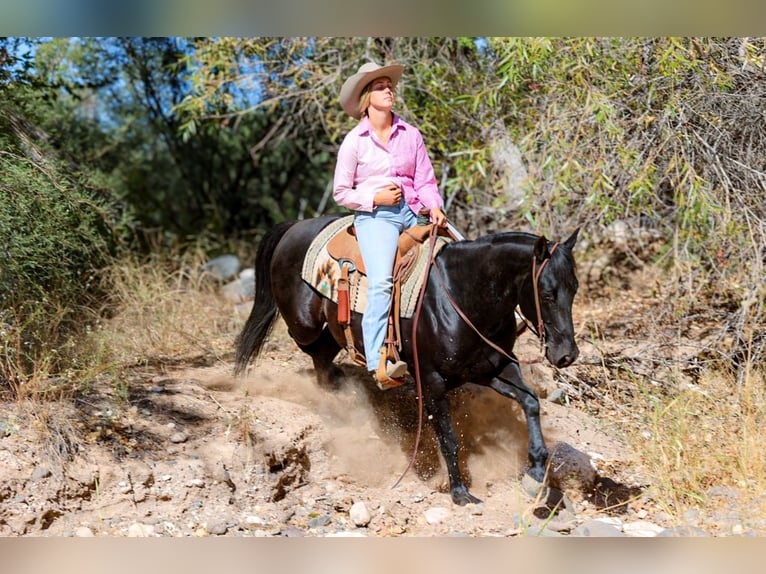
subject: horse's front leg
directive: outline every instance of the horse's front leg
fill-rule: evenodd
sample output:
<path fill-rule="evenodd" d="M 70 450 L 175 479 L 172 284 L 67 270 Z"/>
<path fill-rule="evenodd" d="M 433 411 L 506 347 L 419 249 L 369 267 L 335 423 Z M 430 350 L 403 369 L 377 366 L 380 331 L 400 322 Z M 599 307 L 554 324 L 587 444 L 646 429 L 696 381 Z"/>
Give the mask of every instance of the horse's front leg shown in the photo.
<path fill-rule="evenodd" d="M 540 407 L 539 400 L 536 394 L 524 381 L 518 364 L 512 361 L 497 377 L 492 379 L 489 386 L 503 396 L 518 401 L 523 409 L 527 422 L 529 442 L 528 447 L 528 456 L 531 466 L 527 473 L 540 483 L 544 480 L 548 452 L 543 437 L 540 419 Z"/>
<path fill-rule="evenodd" d="M 426 412 L 430 415 L 432 424 L 446 465 L 449 480 L 451 497 L 454 503 L 461 506 L 470 503 L 477 503 L 483 502 L 470 493 L 462 478 L 459 467 L 457 436 L 452 421 L 444 384 L 440 377 L 434 374 L 429 379 L 423 381 L 424 404 Z"/>

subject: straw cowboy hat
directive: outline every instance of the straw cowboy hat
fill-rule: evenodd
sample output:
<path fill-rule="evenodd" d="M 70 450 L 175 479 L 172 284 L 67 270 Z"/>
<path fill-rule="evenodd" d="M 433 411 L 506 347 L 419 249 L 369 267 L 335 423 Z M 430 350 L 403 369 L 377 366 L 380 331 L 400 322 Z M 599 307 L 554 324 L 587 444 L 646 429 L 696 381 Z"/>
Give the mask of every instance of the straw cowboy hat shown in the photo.
<path fill-rule="evenodd" d="M 360 97 L 363 90 L 369 83 L 378 78 L 387 76 L 395 87 L 401 77 L 404 67 L 400 65 L 394 64 L 386 66 L 381 66 L 372 62 L 368 62 L 359 67 L 358 72 L 346 79 L 340 91 L 340 102 L 343 108 L 348 114 L 357 119 L 360 119 L 361 115 L 359 108 Z"/>

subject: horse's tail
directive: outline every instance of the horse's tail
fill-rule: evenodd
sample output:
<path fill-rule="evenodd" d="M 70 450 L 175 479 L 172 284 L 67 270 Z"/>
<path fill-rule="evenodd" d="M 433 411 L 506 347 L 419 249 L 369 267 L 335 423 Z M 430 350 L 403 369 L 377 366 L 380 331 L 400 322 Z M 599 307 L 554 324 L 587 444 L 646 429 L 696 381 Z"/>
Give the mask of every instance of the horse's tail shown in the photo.
<path fill-rule="evenodd" d="M 277 317 L 278 311 L 271 287 L 271 263 L 273 254 L 277 245 L 289 228 L 293 226 L 296 221 L 286 221 L 277 225 L 264 235 L 257 251 L 255 261 L 255 294 L 254 303 L 249 316 L 236 342 L 235 364 L 234 375 L 241 375 L 246 370 L 247 366 L 252 359 L 258 356 L 267 337 L 271 331 Z"/>

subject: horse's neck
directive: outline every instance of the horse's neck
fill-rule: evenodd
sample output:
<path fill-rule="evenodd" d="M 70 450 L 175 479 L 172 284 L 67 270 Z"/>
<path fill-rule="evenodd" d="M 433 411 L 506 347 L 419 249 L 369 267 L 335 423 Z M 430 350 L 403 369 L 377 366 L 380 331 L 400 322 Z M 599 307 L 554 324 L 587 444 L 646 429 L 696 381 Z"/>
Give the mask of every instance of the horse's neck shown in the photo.
<path fill-rule="evenodd" d="M 473 272 L 479 272 L 484 271 L 492 277 L 497 277 L 497 281 L 507 281 L 509 276 L 518 277 L 530 271 L 533 254 L 535 237 L 528 234 L 518 233 L 506 233 L 493 236 L 488 236 L 472 241 L 463 241 L 450 246 L 450 254 L 456 261 L 461 262 Z"/>
<path fill-rule="evenodd" d="M 489 240 L 466 241 L 448 245 L 440 256 L 445 267 L 450 270 L 450 282 L 453 288 L 468 294 L 493 293 L 496 297 L 504 294 L 503 301 L 507 300 L 508 304 L 515 305 L 522 286 L 531 273 L 531 263 L 533 255 L 533 245 L 524 237 L 520 242 L 493 238 Z"/>

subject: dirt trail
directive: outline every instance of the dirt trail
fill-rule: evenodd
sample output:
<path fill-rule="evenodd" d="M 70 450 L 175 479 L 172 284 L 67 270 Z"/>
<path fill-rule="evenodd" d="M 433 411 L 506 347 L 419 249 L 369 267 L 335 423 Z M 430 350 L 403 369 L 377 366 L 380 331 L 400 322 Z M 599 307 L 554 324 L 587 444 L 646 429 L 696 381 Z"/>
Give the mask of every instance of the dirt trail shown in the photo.
<path fill-rule="evenodd" d="M 481 506 L 455 507 L 445 491 L 446 478 L 430 427 L 426 425 L 414 467 L 392 488 L 406 468 L 412 452 L 417 416 L 413 387 L 379 392 L 354 365 L 342 363 L 348 379 L 343 390 L 331 394 L 316 387 L 309 359 L 278 328 L 261 359 L 242 380 L 233 378 L 231 364 L 137 371 L 127 385 L 129 397 L 116 396 L 113 388 L 94 388 L 71 405 L 51 405 L 45 430 L 8 426 L 0 444 L 0 535 L 12 536 L 332 535 L 338 533 L 382 536 L 463 534 L 472 536 L 520 534 L 535 523 L 534 510 L 538 504 L 519 487 L 526 461 L 526 426 L 519 406 L 484 388 L 468 385 L 453 396 L 453 410 L 473 494 L 485 501 Z M 570 405 L 561 405 L 544 399 L 556 387 L 550 366 L 524 366 L 525 375 L 541 394 L 543 428 L 549 446 L 563 440 L 589 455 L 602 475 L 630 484 L 641 484 L 633 453 L 612 428 Z M 589 518 L 607 515 L 584 500 L 568 516 L 569 528 Z M 56 433 L 64 437 L 68 423 L 85 439 L 75 445 L 57 444 Z M 361 502 L 370 516 L 366 524 L 359 528 L 350 515 L 353 504 Z M 517 349 L 523 358 L 538 353 L 535 339 L 525 336 Z M 40 457 L 40 436 L 49 447 Z M 10 406 L 0 420 L 14 419 Z M 628 512 L 638 511 L 643 503 L 638 502 Z"/>

